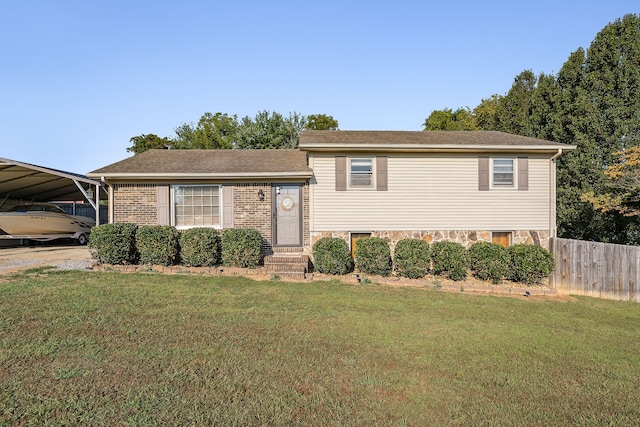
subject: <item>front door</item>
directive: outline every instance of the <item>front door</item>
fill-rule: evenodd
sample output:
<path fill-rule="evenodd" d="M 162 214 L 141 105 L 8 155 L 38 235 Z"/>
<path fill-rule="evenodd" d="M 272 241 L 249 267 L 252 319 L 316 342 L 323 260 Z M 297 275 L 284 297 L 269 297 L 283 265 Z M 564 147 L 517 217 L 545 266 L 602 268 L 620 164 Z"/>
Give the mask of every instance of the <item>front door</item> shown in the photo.
<path fill-rule="evenodd" d="M 275 244 L 278 246 L 301 246 L 301 215 L 302 213 L 300 185 L 279 185 L 275 187 Z"/>

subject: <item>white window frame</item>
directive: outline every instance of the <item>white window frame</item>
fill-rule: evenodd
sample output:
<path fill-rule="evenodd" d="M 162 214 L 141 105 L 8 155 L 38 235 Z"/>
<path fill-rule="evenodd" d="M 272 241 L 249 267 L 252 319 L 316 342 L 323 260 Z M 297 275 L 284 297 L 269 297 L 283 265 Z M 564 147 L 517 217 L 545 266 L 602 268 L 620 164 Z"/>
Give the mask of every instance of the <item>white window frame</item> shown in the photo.
<path fill-rule="evenodd" d="M 171 213 L 171 225 L 175 226 L 177 229 L 182 230 L 199 227 L 206 227 L 220 229 L 222 226 L 223 221 L 222 216 L 222 190 L 221 185 L 215 184 L 177 184 L 171 186 L 171 195 L 170 199 Z M 217 196 L 218 202 L 217 207 L 218 211 L 217 214 L 218 220 L 217 224 L 212 223 L 210 224 L 205 224 L 203 220 L 201 224 L 196 223 L 187 225 L 183 224 L 178 224 L 177 215 L 178 210 L 177 207 L 177 188 L 187 188 L 204 187 L 217 188 Z M 202 203 L 199 206 L 195 203 L 190 206 L 194 209 L 200 207 L 200 208 L 213 207 L 213 204 L 209 205 Z M 197 214 L 192 216 L 196 218 Z M 215 216 L 213 212 L 211 216 Z M 193 197 L 198 197 L 197 195 Z"/>
<path fill-rule="evenodd" d="M 490 165 L 491 189 L 517 189 L 517 163 L 516 158 L 512 157 L 496 157 L 491 159 Z M 501 173 L 498 171 L 496 171 L 496 161 L 510 161 L 512 166 L 511 172 L 512 176 L 511 183 L 506 184 L 504 183 L 497 183 L 495 177 L 496 179 L 496 173 Z"/>
<path fill-rule="evenodd" d="M 347 170 L 348 188 L 355 190 L 375 190 L 375 166 L 376 162 L 374 157 L 349 157 L 347 160 Z M 370 184 L 368 185 L 353 184 L 353 175 L 366 175 L 366 173 L 353 173 L 353 161 L 364 161 L 369 162 L 371 166 L 370 173 Z"/>

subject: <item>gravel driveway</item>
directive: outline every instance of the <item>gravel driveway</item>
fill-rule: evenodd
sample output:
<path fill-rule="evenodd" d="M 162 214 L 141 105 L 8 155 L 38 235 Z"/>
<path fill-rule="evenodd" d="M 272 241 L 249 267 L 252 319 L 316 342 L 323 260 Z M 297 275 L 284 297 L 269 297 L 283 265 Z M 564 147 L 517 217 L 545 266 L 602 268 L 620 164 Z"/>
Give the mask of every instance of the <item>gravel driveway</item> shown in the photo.
<path fill-rule="evenodd" d="M 94 263 L 87 246 L 83 246 L 59 244 L 41 244 L 41 245 L 14 247 L 0 247 L 0 275 L 19 270 L 43 266 L 54 266 L 61 269 L 89 269 Z"/>

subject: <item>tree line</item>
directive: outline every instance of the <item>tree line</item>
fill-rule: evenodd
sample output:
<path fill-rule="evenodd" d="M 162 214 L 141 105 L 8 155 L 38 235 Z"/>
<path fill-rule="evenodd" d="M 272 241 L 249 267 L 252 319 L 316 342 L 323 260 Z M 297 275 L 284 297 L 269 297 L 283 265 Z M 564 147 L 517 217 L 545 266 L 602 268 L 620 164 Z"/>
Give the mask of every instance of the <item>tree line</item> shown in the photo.
<path fill-rule="evenodd" d="M 640 67 L 640 15 L 629 14 L 604 27 L 595 37 L 588 49 L 579 48 L 571 54 L 557 74 L 536 74 L 528 69 L 516 76 L 507 94 L 489 96 L 474 108 L 445 109 L 433 111 L 423 124 L 424 130 L 494 130 L 575 145 L 577 149 L 560 157 L 557 166 L 557 210 L 558 232 L 561 237 L 616 243 L 640 244 Z"/>
<path fill-rule="evenodd" d="M 324 114 L 314 114 L 306 116 L 294 112 L 286 116 L 276 112 L 260 111 L 253 118 L 248 116 L 238 119 L 237 115 L 230 115 L 219 112 L 214 114 L 207 112 L 203 114 L 197 123 L 186 123 L 174 128 L 175 135 L 171 137 L 160 137 L 154 134 L 144 134 L 132 137 L 130 141 L 132 145 L 126 150 L 137 154 L 152 149 L 260 149 L 283 148 L 297 148 L 301 130 L 338 130 L 338 121 L 331 116 Z"/>

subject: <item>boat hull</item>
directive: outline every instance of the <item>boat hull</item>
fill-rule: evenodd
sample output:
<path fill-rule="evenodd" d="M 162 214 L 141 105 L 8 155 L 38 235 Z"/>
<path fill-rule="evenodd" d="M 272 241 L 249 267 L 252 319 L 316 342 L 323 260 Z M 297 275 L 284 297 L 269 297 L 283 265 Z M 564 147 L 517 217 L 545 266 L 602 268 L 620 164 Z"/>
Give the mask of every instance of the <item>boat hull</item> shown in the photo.
<path fill-rule="evenodd" d="M 9 235 L 36 235 L 59 234 L 72 234 L 80 232 L 88 233 L 95 224 L 95 220 L 87 217 L 62 214 L 51 212 L 0 212 L 0 230 Z"/>

